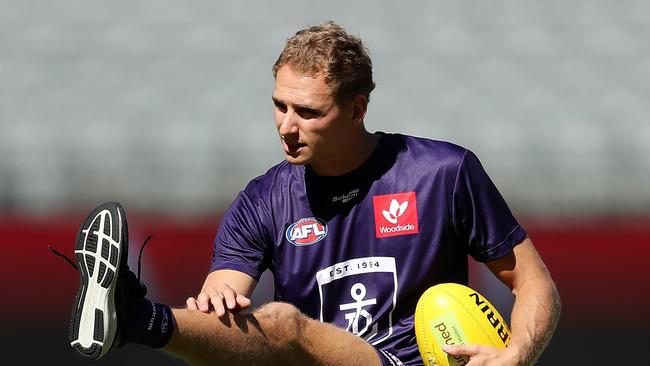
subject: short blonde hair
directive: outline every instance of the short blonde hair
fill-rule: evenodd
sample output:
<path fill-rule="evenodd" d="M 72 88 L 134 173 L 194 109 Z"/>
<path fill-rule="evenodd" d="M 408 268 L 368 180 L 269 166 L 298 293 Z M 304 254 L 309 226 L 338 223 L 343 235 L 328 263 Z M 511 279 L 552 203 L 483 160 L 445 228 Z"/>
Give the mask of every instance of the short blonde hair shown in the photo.
<path fill-rule="evenodd" d="M 332 94 L 337 101 L 343 101 L 361 94 L 369 100 L 370 94 L 375 87 L 372 75 L 372 62 L 360 38 L 348 34 L 343 28 L 332 21 L 328 22 L 299 31 L 292 37 L 288 39 L 282 52 L 273 67 L 273 74 L 275 78 L 279 69 L 286 65 L 290 66 L 295 72 L 303 73 L 308 76 L 315 76 L 321 73 L 324 77 L 326 84 L 330 87 Z"/>

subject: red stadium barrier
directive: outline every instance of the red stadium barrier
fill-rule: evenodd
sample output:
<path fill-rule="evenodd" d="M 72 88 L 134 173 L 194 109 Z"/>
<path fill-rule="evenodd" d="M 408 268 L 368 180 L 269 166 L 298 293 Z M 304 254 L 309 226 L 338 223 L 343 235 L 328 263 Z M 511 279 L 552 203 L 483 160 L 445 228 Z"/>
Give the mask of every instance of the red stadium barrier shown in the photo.
<path fill-rule="evenodd" d="M 634 218 L 608 218 L 555 221 L 531 220 L 526 226 L 531 237 L 550 270 L 558 286 L 563 302 L 563 321 L 573 322 L 586 325 L 621 324 L 634 324 L 637 329 L 642 325 L 650 325 L 650 317 L 642 310 L 650 308 L 650 297 L 647 293 L 650 276 L 650 217 L 638 217 Z"/>
<path fill-rule="evenodd" d="M 558 285 L 563 301 L 563 321 L 575 324 L 612 323 L 648 323 L 650 317 L 638 318 L 638 312 L 629 311 L 629 304 L 634 303 L 636 309 L 650 309 L 650 298 L 645 293 L 650 275 L 650 218 L 616 219 L 604 219 L 549 221 L 534 219 L 523 220 L 525 225 Z M 74 240 L 84 213 L 45 218 L 23 217 L 0 217 L 0 236 L 3 258 L 0 275 L 0 291 L 3 295 L 0 316 L 2 326 L 18 326 L 26 323 L 60 326 L 65 325 L 78 283 L 78 276 L 72 268 L 61 259 L 51 254 L 47 248 L 49 244 L 72 257 Z M 218 223 L 218 217 L 161 217 L 153 215 L 129 214 L 131 256 L 130 263 L 134 271 L 140 244 L 150 232 L 155 235 L 143 254 L 143 280 L 149 287 L 150 298 L 181 307 L 186 297 L 197 293 L 209 267 L 213 240 Z"/>
<path fill-rule="evenodd" d="M 0 233 L 2 253 L 4 257 L 0 279 L 0 291 L 3 295 L 0 312 L 0 325 L 20 325 L 26 323 L 61 325 L 66 322 L 78 284 L 78 273 L 61 258 L 56 257 L 48 249 L 49 244 L 74 260 L 73 244 L 80 225 L 86 213 L 44 218 L 24 217 L 0 217 Z M 154 236 L 143 253 L 142 276 L 149 289 L 149 295 L 154 299 L 181 306 L 187 296 L 196 294 L 209 268 L 212 249 L 212 241 L 218 225 L 218 217 L 160 217 L 153 215 L 129 215 L 130 243 L 130 265 L 135 273 L 137 265 L 137 252 L 142 242 L 151 232 Z"/>

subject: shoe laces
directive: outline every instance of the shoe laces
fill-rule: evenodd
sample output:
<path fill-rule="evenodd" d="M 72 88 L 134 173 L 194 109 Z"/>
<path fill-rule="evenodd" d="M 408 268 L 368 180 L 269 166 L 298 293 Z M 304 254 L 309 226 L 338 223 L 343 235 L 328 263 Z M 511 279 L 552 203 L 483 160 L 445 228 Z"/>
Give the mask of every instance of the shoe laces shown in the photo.
<path fill-rule="evenodd" d="M 142 255 L 145 247 L 149 241 L 153 238 L 153 234 L 149 234 L 146 239 L 142 243 L 139 251 L 138 260 L 137 281 L 141 283 L 141 265 Z M 78 265 L 77 265 L 66 255 L 62 253 L 55 249 L 52 245 L 48 245 L 48 248 L 53 254 L 62 258 L 71 266 L 77 271 L 79 271 Z"/>
<path fill-rule="evenodd" d="M 62 258 L 70 265 L 76 270 L 79 271 L 78 266 L 72 262 L 72 260 L 64 254 L 58 251 L 50 245 L 48 245 L 48 248 L 53 254 Z"/>
<path fill-rule="evenodd" d="M 138 282 L 141 282 L 141 261 L 143 252 L 146 245 L 150 240 L 154 236 L 151 234 L 149 234 L 146 239 L 145 239 L 141 245 L 141 246 L 138 257 L 138 263 L 137 278 Z"/>

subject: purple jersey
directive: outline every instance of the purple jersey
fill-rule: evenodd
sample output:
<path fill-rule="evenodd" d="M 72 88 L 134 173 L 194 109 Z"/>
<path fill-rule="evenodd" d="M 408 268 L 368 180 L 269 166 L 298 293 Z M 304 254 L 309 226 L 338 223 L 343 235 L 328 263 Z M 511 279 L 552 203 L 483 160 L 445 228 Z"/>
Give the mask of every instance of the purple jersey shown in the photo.
<path fill-rule="evenodd" d="M 449 143 L 395 134 L 380 134 L 381 138 L 377 148 L 360 168 L 340 177 L 320 177 L 308 167 L 282 162 L 251 182 L 238 196 L 224 216 L 215 241 L 212 269 L 234 269 L 258 278 L 267 267 L 274 273 L 275 299 L 293 304 L 310 317 L 335 324 L 367 340 L 387 357 L 391 355 L 408 365 L 422 365 L 415 338 L 413 319 L 416 304 L 421 294 L 430 286 L 444 282 L 468 283 L 467 254 L 480 261 L 495 260 L 507 254 L 526 237 L 526 232 L 520 227 L 474 154 L 463 148 Z"/>

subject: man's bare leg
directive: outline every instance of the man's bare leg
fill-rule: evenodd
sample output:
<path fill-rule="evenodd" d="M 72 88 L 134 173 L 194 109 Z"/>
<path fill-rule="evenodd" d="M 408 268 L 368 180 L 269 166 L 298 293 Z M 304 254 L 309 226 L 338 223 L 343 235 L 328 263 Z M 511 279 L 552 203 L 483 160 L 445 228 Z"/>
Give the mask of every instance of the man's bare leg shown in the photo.
<path fill-rule="evenodd" d="M 136 343 L 165 350 L 195 364 L 260 365 L 361 365 L 380 366 L 380 359 L 374 348 L 363 340 L 332 325 L 320 323 L 301 314 L 294 306 L 284 303 L 270 303 L 249 314 L 228 314 L 220 319 L 216 314 L 184 309 L 172 310 L 166 305 L 153 303 L 145 298 L 146 288 L 128 267 L 128 234 L 125 213 L 118 202 L 107 202 L 95 208 L 82 223 L 74 248 L 80 277 L 80 284 L 71 316 L 69 335 L 71 347 L 84 358 L 97 359 L 126 343 Z"/>
<path fill-rule="evenodd" d="M 207 314 L 196 310 L 174 309 L 173 313 L 176 321 L 176 328 L 170 342 L 162 349 L 179 357 L 194 365 L 314 365 L 331 366 L 360 365 L 381 366 L 381 362 L 375 349 L 365 341 L 335 326 L 306 317 L 290 304 L 276 302 L 265 305 L 250 314 L 227 314 L 220 318 L 213 312 Z"/>

